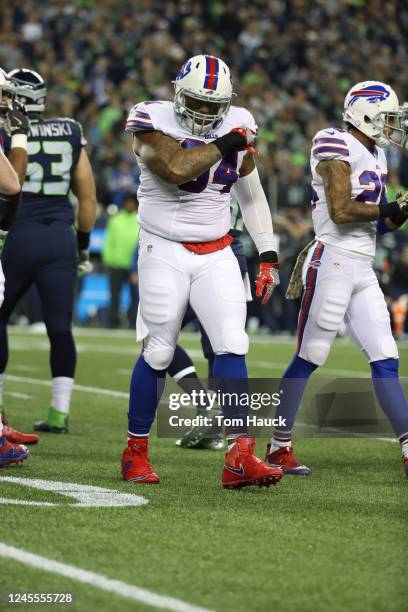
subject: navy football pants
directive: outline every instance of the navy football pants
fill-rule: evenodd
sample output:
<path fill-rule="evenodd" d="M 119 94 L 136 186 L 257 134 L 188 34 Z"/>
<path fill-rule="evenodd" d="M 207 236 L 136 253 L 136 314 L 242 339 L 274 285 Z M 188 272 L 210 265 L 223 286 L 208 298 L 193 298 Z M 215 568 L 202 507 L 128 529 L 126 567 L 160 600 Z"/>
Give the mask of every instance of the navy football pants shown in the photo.
<path fill-rule="evenodd" d="M 31 223 L 13 227 L 6 240 L 1 258 L 5 279 L 5 290 L 4 301 L 0 309 L 0 373 L 4 372 L 8 359 L 8 347 L 6 325 L 17 303 L 33 282 L 36 284 L 40 297 L 45 323 L 51 346 L 51 353 L 50 357 L 52 376 L 64 376 L 73 378 L 76 364 L 76 351 L 71 329 L 77 272 L 77 251 L 75 234 L 70 226 L 59 221 L 48 224 Z"/>

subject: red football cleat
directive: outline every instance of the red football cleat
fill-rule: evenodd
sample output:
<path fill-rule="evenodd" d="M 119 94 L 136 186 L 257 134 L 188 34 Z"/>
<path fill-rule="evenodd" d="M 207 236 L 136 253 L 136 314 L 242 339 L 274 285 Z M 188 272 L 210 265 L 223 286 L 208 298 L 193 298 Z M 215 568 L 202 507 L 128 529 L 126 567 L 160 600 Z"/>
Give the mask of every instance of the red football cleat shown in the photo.
<path fill-rule="evenodd" d="M 283 472 L 280 467 L 270 467 L 263 461 L 254 455 L 254 450 L 255 442 L 254 437 L 244 436 L 237 439 L 231 450 L 227 453 L 222 476 L 222 483 L 225 488 L 239 488 L 250 485 L 267 486 L 274 485 L 281 479 Z"/>
<path fill-rule="evenodd" d="M 160 478 L 154 471 L 148 459 L 148 438 L 136 438 L 134 439 L 130 439 L 127 446 L 123 452 L 121 462 L 121 470 L 123 478 L 127 481 L 141 483 L 155 484 L 160 482 Z"/>
<path fill-rule="evenodd" d="M 18 431 L 14 429 L 7 425 L 8 426 L 3 426 L 3 436 L 10 442 L 14 444 L 35 444 L 38 442 L 39 438 L 36 434 L 26 434 Z"/>
<path fill-rule="evenodd" d="M 25 446 L 12 444 L 6 440 L 4 436 L 0 435 L 0 467 L 4 467 L 10 464 L 23 462 L 28 456 L 29 452 Z"/>
<path fill-rule="evenodd" d="M 7 418 L 4 412 L 1 412 L 1 419 L 3 426 L 3 435 L 7 440 L 13 444 L 34 444 L 38 442 L 39 438 L 36 434 L 25 434 L 14 429 L 10 426 Z"/>
<path fill-rule="evenodd" d="M 284 474 L 301 475 L 311 475 L 311 469 L 297 461 L 293 454 L 293 446 L 282 447 L 275 451 L 270 453 L 271 444 L 267 444 L 266 455 L 265 461 L 269 465 L 275 467 L 281 467 L 284 473 Z"/>

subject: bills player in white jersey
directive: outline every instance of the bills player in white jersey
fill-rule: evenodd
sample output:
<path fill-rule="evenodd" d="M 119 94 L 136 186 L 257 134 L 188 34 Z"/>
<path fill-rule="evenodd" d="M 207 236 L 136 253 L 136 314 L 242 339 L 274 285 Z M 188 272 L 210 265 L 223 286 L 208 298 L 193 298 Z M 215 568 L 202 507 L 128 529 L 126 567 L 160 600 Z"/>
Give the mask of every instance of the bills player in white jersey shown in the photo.
<path fill-rule="evenodd" d="M 244 287 L 237 261 L 230 248 L 230 192 L 232 188 L 241 208 L 245 224 L 259 251 L 261 263 L 257 283 L 257 293 L 266 302 L 279 279 L 276 245 L 269 208 L 253 159 L 253 143 L 258 127 L 248 110 L 231 105 L 232 83 L 229 69 L 221 59 L 200 54 L 187 60 L 176 77 L 174 102 L 159 101 L 136 104 L 130 112 L 126 129 L 133 133 L 133 146 L 141 172 L 141 184 L 138 192 L 140 225 L 139 268 L 140 304 L 137 323 L 137 338 L 143 340 L 143 354 L 135 365 L 130 388 L 128 444 L 122 456 L 122 476 L 130 482 L 157 483 L 159 478 L 148 461 L 148 436 L 158 404 L 158 386 L 162 385 L 168 367 L 171 362 L 184 313 L 189 301 L 207 334 L 215 353 L 214 378 L 225 381 L 226 388 L 235 379 L 247 379 L 245 356 L 248 349 L 248 338 L 245 332 L 246 306 Z M 251 484 L 268 485 L 280 480 L 282 469 L 269 467 L 254 455 L 254 439 L 249 437 L 243 421 L 241 426 L 225 430 L 229 446 L 222 478 L 223 486 L 233 488 Z M 223 407 L 224 415 L 234 418 L 239 412 L 237 406 Z"/>
<path fill-rule="evenodd" d="M 6 73 L 0 67 L 0 124 L 8 122 L 11 134 L 11 146 L 10 159 L 8 160 L 3 152 L 2 142 L 0 142 L 0 229 L 2 233 L 8 230 L 15 216 L 20 200 L 20 193 L 21 189 L 19 176 L 20 172 L 25 176 L 27 164 L 27 143 L 28 121 L 16 105 L 13 99 L 13 90 L 12 85 Z M 0 416 L 0 468 L 10 464 L 24 461 L 28 455 L 28 449 L 23 445 L 10 443 L 6 437 L 6 433 L 3 429 L 3 423 Z M 3 302 L 4 296 L 4 275 L 0 261 L 0 307 Z"/>
<path fill-rule="evenodd" d="M 408 476 L 408 406 L 398 378 L 398 350 L 391 331 L 390 320 L 385 301 L 372 266 L 375 253 L 376 234 L 397 229 L 408 217 L 408 191 L 395 201 L 387 204 L 386 193 L 387 163 L 383 148 L 393 143 L 401 146 L 404 140 L 404 130 L 400 127 L 402 115 L 395 92 L 385 83 L 368 81 L 360 83 L 351 88 L 346 97 L 343 117 L 347 129 L 326 129 L 317 133 L 313 141 L 311 155 L 313 220 L 316 237 L 315 242 L 308 252 L 303 267 L 303 294 L 298 325 L 298 349 L 281 382 L 284 391 L 277 415 L 286 418 L 286 426 L 275 430 L 271 443 L 267 448 L 267 461 L 270 465 L 282 467 L 285 473 L 308 475 L 311 470 L 294 459 L 291 441 L 291 432 L 308 378 L 315 369 L 325 363 L 338 330 L 344 321 L 351 336 L 369 361 L 375 393 L 401 444 L 405 468 Z"/>

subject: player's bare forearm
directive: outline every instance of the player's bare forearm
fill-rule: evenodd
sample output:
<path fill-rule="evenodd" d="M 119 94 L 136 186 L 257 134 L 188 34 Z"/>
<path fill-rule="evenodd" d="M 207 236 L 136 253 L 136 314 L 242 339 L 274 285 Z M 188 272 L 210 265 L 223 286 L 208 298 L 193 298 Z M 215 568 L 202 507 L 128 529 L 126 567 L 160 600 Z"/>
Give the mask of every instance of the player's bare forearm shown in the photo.
<path fill-rule="evenodd" d="M 5 156 L 0 148 L 0 193 L 10 196 L 15 195 L 19 193 L 21 188 L 19 178 L 16 171 L 10 162 Z"/>
<path fill-rule="evenodd" d="M 217 162 L 221 160 L 222 156 L 218 148 L 212 144 L 205 144 L 189 148 L 184 148 L 174 139 L 160 132 L 143 132 L 134 135 L 133 142 L 134 151 L 143 161 L 149 169 L 165 181 L 169 183 L 178 185 L 196 178 Z"/>
<path fill-rule="evenodd" d="M 91 232 L 93 228 L 95 222 L 97 206 L 96 196 L 95 198 L 84 199 L 79 202 L 78 210 L 77 215 L 77 227 L 79 231 L 84 232 Z"/>
<path fill-rule="evenodd" d="M 21 187 L 23 185 L 26 177 L 27 165 L 27 150 L 23 148 L 19 147 L 13 147 L 10 151 L 9 156 L 9 160 L 11 164 L 16 172 L 18 176 Z"/>
<path fill-rule="evenodd" d="M 84 232 L 90 232 L 93 228 L 96 216 L 97 206 L 96 189 L 91 166 L 87 154 L 83 148 L 73 175 L 73 180 L 72 187 L 74 192 L 78 199 L 77 226 L 79 231 Z"/>
<path fill-rule="evenodd" d="M 324 188 L 329 210 L 330 217 L 335 224 L 342 224 L 378 220 L 379 216 L 379 207 L 354 200 L 351 197 L 351 169 L 349 165 L 342 161 L 336 160 L 326 160 L 318 162 L 317 171 L 323 179 Z"/>

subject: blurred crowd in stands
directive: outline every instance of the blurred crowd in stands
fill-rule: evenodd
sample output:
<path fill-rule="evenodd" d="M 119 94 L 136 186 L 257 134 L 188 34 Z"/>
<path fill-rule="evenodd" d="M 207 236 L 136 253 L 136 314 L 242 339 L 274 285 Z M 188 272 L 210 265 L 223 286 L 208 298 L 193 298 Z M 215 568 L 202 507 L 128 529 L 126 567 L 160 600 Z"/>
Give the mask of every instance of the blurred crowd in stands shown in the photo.
<path fill-rule="evenodd" d="M 83 124 L 97 181 L 99 201 L 104 212 L 112 203 L 121 209 L 127 196 L 137 193 L 138 172 L 127 136 L 123 131 L 125 117 L 133 104 L 144 99 L 173 99 L 172 81 L 184 60 L 191 55 L 206 53 L 220 56 L 229 64 L 233 74 L 236 103 L 251 109 L 259 125 L 259 168 L 281 242 L 282 277 L 284 289 L 297 252 L 309 239 L 311 233 L 308 159 L 311 139 L 316 131 L 329 125 L 340 125 L 344 95 L 354 82 L 372 79 L 384 81 L 394 86 L 402 101 L 408 99 L 408 2 L 404 0 L 248 0 L 60 0 L 16 0 L 0 8 L 0 66 L 8 70 L 17 67 L 35 68 L 49 84 L 48 115 L 73 116 Z M 391 302 L 399 303 L 408 290 L 408 232 L 401 230 L 380 239 L 376 265 L 384 289 Z M 297 306 L 284 304 L 282 290 L 270 308 L 262 311 L 253 303 L 249 316 L 267 329 L 295 331 Z M 390 170 L 389 197 L 408 185 L 408 159 L 394 147 L 387 152 Z M 253 247 L 246 241 L 250 261 L 255 262 Z"/>

